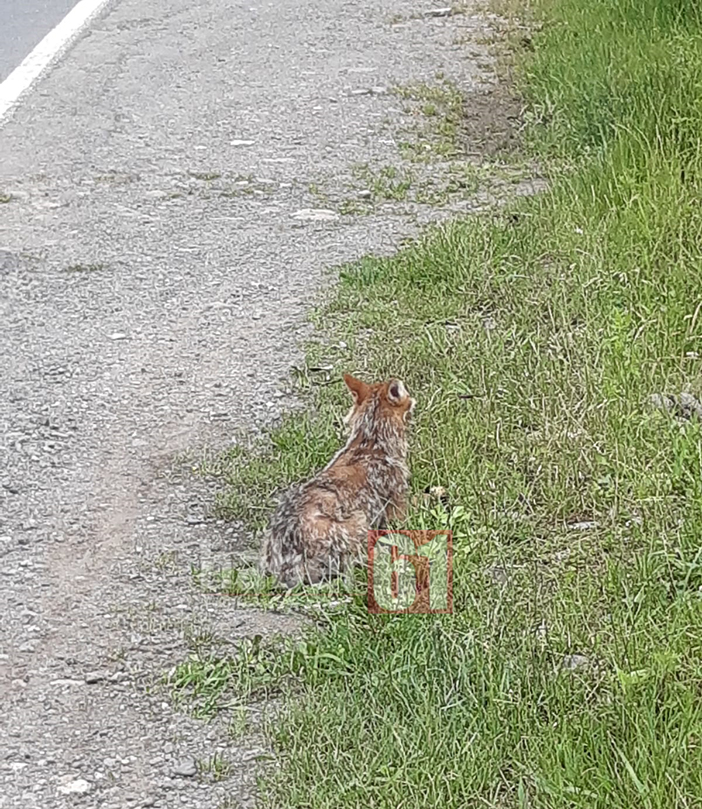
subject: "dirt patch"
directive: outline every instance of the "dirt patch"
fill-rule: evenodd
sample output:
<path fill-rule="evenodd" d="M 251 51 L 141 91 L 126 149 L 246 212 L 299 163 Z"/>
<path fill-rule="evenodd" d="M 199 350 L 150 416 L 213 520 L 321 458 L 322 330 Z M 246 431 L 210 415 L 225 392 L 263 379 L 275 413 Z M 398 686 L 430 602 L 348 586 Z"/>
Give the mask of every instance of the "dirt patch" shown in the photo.
<path fill-rule="evenodd" d="M 464 107 L 464 122 L 462 126 L 461 141 L 464 148 L 467 152 L 475 153 L 484 158 L 513 155 L 520 145 L 520 126 L 522 111 L 522 101 L 506 83 L 498 83 L 485 92 L 472 92 L 467 95 Z"/>

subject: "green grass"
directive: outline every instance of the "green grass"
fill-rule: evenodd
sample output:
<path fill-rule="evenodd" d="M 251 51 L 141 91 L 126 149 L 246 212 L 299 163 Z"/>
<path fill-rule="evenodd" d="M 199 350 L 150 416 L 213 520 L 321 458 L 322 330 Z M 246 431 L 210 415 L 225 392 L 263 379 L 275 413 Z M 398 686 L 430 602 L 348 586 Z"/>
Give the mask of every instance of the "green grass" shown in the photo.
<path fill-rule="evenodd" d="M 460 150 L 460 134 L 465 112 L 463 96 L 458 88 L 440 73 L 435 84 L 423 83 L 397 86 L 394 90 L 394 94 L 408 102 L 407 112 L 414 114 L 419 120 L 410 140 L 404 141 L 400 144 L 401 153 L 409 160 L 424 161 L 437 157 L 442 159 L 454 157 Z"/>
<path fill-rule="evenodd" d="M 350 600 L 349 593 L 359 585 L 358 581 L 347 584 L 341 579 L 311 588 L 302 586 L 287 590 L 282 590 L 276 586 L 274 579 L 263 575 L 254 567 L 245 567 L 242 563 L 235 566 L 206 571 L 194 567 L 191 572 L 196 585 L 208 592 L 223 594 L 236 599 L 243 605 L 281 612 L 297 611 L 317 616 L 320 612 L 324 614 L 341 607 Z M 198 653 L 212 647 L 211 638 L 192 637 L 188 639 L 192 648 Z"/>
<path fill-rule="evenodd" d="M 227 513 L 260 528 L 274 489 L 323 465 L 341 441 L 335 422 L 349 405 L 342 384 L 327 384 L 346 370 L 370 379 L 401 375 L 418 400 L 411 459 L 414 492 L 442 485 L 453 510 L 418 506 L 408 520 L 409 527 L 448 524 L 456 531 L 453 616 L 369 616 L 361 593 L 303 640 L 253 642 L 229 660 L 190 660 L 173 680 L 185 694 L 207 681 L 195 696 L 204 713 L 221 708 L 225 693 L 234 701 L 287 693 L 287 710 L 268 728 L 280 765 L 261 785 L 262 805 L 280 807 L 582 807 L 663 809 L 702 806 L 702 427 L 644 407 L 652 392 L 702 391 L 702 159 L 702 6 L 680 0 L 543 0 L 536 9 L 543 24 L 519 73 L 530 114 L 529 151 L 540 155 L 553 183 L 550 193 L 515 204 L 511 210 L 442 227 L 390 258 L 368 258 L 344 270 L 332 299 L 317 314 L 320 337 L 298 379 L 313 405 L 306 415 L 291 416 L 254 455 L 237 449 L 219 471 L 228 477 Z"/>
<path fill-rule="evenodd" d="M 355 197 L 341 201 L 339 213 L 350 215 L 372 214 L 377 204 L 385 202 L 405 202 L 436 206 L 446 205 L 451 199 L 470 197 L 478 191 L 481 183 L 506 175 L 512 179 L 518 176 L 519 170 L 514 167 L 506 169 L 498 164 L 477 166 L 469 162 L 457 159 L 450 164 L 445 164 L 443 172 L 431 171 L 419 176 L 414 172 L 389 165 L 374 169 L 366 164 L 355 165 L 352 172 L 357 186 L 356 193 L 365 192 L 368 196 L 364 198 Z"/>
<path fill-rule="evenodd" d="M 198 762 L 198 769 L 200 776 L 208 778 L 214 782 L 219 782 L 229 777 L 232 771 L 232 764 L 221 754 L 215 754 L 207 759 Z"/>
<path fill-rule="evenodd" d="M 267 438 L 252 445 L 235 445 L 215 464 L 208 464 L 207 469 L 222 477 L 226 485 L 220 495 L 217 505 L 219 517 L 240 519 L 253 529 L 260 529 L 265 525 L 273 504 L 273 494 L 278 490 L 301 478 L 309 475 L 316 469 L 324 465 L 336 449 L 341 435 L 339 426 L 335 422 L 332 414 L 328 412 L 325 417 L 313 418 L 309 413 L 297 414 L 286 417 L 278 428 Z M 314 433 L 315 440 L 308 445 L 307 436 Z M 277 462 L 271 465 L 271 457 L 275 457 Z"/>
<path fill-rule="evenodd" d="M 353 176 L 358 182 L 362 183 L 364 188 L 371 191 L 373 198 L 380 200 L 395 201 L 405 201 L 414 181 L 411 173 L 399 170 L 395 166 L 389 165 L 383 166 L 376 170 L 364 163 L 353 167 Z"/>

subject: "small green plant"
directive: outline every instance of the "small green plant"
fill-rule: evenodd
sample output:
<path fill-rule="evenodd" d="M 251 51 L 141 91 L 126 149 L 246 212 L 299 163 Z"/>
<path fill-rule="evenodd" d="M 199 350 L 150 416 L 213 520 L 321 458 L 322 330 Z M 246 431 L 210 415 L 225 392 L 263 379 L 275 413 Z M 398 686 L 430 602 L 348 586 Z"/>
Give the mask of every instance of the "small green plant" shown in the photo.
<path fill-rule="evenodd" d="M 372 168 L 366 164 L 360 164 L 353 167 L 353 176 L 358 183 L 362 184 L 364 188 L 371 192 L 372 198 L 377 200 L 400 201 L 406 200 L 414 179 L 411 174 L 392 165 L 383 166 L 377 169 Z"/>
<path fill-rule="evenodd" d="M 321 188 L 318 184 L 314 183 L 310 183 L 308 186 L 308 191 L 310 195 L 323 202 L 328 202 L 328 196 Z"/>
<path fill-rule="evenodd" d="M 412 138 L 401 142 L 401 153 L 410 160 L 423 161 L 434 157 L 449 158 L 454 157 L 460 153 L 460 133 L 464 118 L 464 102 L 462 94 L 455 84 L 441 75 L 436 84 L 432 85 L 424 83 L 394 87 L 394 93 L 408 103 L 407 112 L 421 118 L 412 133 Z"/>
<path fill-rule="evenodd" d="M 157 570 L 166 571 L 178 569 L 179 565 L 178 552 L 174 550 L 167 550 L 162 552 L 161 552 L 154 563 Z"/>
<path fill-rule="evenodd" d="M 167 680 L 176 706 L 187 707 L 194 717 L 204 719 L 215 715 L 220 709 L 223 699 L 226 694 L 236 667 L 234 663 L 227 659 L 221 659 L 207 655 L 201 656 L 194 652 L 187 660 L 177 665 L 169 674 Z"/>
<path fill-rule="evenodd" d="M 225 758 L 223 754 L 217 753 L 206 759 L 198 762 L 198 769 L 201 775 L 209 777 L 212 781 L 217 782 L 224 780 L 229 777 L 232 771 L 232 764 Z"/>
<path fill-rule="evenodd" d="M 363 581 L 347 581 L 340 579 L 310 589 L 301 586 L 287 590 L 279 588 L 272 578 L 262 575 L 255 567 L 241 567 L 223 568 L 207 571 L 195 568 L 191 573 L 197 585 L 208 592 L 222 593 L 245 604 L 254 605 L 260 609 L 273 610 L 279 612 L 289 611 L 308 612 L 316 614 L 320 612 L 330 612 L 347 602 L 350 594 L 363 590 Z"/>
<path fill-rule="evenodd" d="M 243 706 L 232 707 L 228 728 L 228 735 L 233 742 L 237 742 L 241 739 L 246 737 L 250 729 L 249 717 L 247 708 Z"/>
<path fill-rule="evenodd" d="M 350 216 L 367 215 L 373 212 L 373 206 L 371 201 L 355 199 L 346 199 L 339 204 L 338 209 L 340 214 Z"/>
<path fill-rule="evenodd" d="M 195 627 L 186 626 L 184 629 L 184 636 L 189 649 L 201 656 L 206 655 L 211 652 L 217 641 L 215 635 L 210 631 Z"/>

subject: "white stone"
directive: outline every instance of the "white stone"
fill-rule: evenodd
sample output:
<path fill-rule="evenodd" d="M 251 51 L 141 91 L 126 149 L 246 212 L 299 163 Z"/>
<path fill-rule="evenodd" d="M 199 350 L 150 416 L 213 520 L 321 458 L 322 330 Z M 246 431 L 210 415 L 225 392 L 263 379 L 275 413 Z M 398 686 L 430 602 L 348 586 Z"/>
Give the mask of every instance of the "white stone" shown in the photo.
<path fill-rule="evenodd" d="M 90 783 L 84 779 L 67 780 L 62 779 L 64 782 L 58 786 L 58 792 L 64 795 L 79 794 L 86 794 L 90 789 Z"/>
<path fill-rule="evenodd" d="M 339 219 L 339 214 L 334 211 L 326 209 L 309 209 L 302 209 L 292 214 L 292 218 L 299 220 L 323 222 L 324 221 L 335 221 Z"/>

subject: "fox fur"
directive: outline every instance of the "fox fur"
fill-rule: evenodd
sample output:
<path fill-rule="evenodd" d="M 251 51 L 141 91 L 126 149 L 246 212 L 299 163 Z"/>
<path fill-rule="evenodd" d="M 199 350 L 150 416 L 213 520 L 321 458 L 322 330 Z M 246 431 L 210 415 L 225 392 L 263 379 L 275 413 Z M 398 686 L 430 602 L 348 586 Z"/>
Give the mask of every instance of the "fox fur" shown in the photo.
<path fill-rule="evenodd" d="M 353 405 L 346 419 L 350 431 L 347 442 L 323 469 L 307 482 L 294 485 L 284 493 L 265 533 L 262 551 L 262 569 L 287 588 L 303 583 L 314 584 L 345 574 L 364 557 L 369 529 L 384 527 L 388 520 L 404 519 L 409 479 L 407 460 L 407 428 L 415 404 L 401 380 L 395 379 L 370 385 L 346 374 L 344 381 L 353 398 Z"/>

